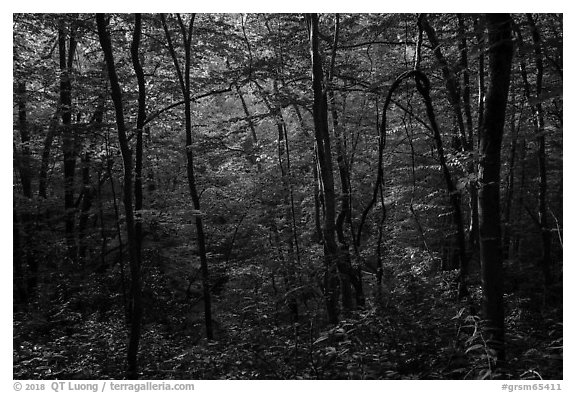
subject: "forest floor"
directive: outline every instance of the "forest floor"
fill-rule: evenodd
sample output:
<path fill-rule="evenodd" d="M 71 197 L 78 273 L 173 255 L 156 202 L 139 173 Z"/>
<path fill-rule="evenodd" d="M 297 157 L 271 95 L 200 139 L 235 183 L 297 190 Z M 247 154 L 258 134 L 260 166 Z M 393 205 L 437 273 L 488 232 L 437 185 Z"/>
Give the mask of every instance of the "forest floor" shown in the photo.
<path fill-rule="evenodd" d="M 254 272 L 240 264 L 229 264 L 229 280 L 214 299 L 215 340 L 208 342 L 203 336 L 202 302 L 171 289 L 174 284 L 162 263 L 149 263 L 146 268 L 145 315 L 140 351 L 141 376 L 146 379 L 423 379 L 563 379 L 563 357 L 562 298 L 544 307 L 541 292 L 515 268 L 516 284 L 506 289 L 507 364 L 496 369 L 493 365 L 493 355 L 487 347 L 481 332 L 482 321 L 476 316 L 481 295 L 478 280 L 472 274 L 469 300 L 456 302 L 455 272 L 430 271 L 426 262 L 405 251 L 403 255 L 387 261 L 384 282 L 380 290 L 376 290 L 374 277 L 366 273 L 367 303 L 365 309 L 346 313 L 337 326 L 328 326 L 323 319 L 324 311 L 321 298 L 313 298 L 300 305 L 298 322 L 294 322 L 283 299 L 256 286 L 246 289 L 246 276 L 254 277 Z M 73 283 L 62 274 L 55 282 L 52 296 L 44 298 L 25 312 L 14 312 L 13 375 L 15 379 L 124 379 L 127 332 L 123 311 L 124 307 L 116 267 L 103 274 L 90 274 Z"/>

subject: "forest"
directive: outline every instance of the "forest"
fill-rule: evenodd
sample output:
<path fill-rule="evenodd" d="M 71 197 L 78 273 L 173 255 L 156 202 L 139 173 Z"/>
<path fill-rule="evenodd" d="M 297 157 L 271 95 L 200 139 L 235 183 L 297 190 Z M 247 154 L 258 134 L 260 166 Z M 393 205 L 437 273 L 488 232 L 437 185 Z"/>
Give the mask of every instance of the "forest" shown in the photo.
<path fill-rule="evenodd" d="M 253 14 L 29 14 L 13 14 L 13 379 L 304 380 L 363 379 L 474 380 L 483 379 L 562 380 L 563 374 L 563 14 Z"/>

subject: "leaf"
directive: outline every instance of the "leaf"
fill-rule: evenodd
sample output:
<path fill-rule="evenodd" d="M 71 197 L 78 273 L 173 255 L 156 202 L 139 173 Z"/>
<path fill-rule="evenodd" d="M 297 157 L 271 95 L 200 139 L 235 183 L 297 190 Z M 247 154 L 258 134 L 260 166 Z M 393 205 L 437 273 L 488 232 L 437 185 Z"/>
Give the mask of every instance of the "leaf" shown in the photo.
<path fill-rule="evenodd" d="M 484 345 L 482 344 L 476 344 L 466 349 L 465 353 L 468 353 L 475 350 L 479 349 L 484 348 Z"/>
<path fill-rule="evenodd" d="M 324 335 L 322 336 L 315 341 L 314 340 L 313 345 L 315 345 L 323 342 L 327 340 L 328 340 L 328 336 L 326 335 Z"/>
<path fill-rule="evenodd" d="M 488 379 L 491 376 L 492 372 L 490 369 L 486 369 L 482 371 L 481 371 L 479 375 L 479 379 L 482 380 Z"/>

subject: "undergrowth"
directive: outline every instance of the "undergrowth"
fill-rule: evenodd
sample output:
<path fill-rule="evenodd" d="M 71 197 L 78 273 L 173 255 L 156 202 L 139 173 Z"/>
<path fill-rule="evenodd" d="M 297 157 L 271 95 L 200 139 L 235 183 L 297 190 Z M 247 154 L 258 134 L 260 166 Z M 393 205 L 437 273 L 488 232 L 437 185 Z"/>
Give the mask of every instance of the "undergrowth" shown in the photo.
<path fill-rule="evenodd" d="M 229 266 L 231 278 L 215 299 L 216 340 L 208 343 L 203 337 L 202 300 L 170 287 L 174 284 L 162 268 L 149 261 L 144 288 L 146 309 L 140 352 L 141 376 L 149 379 L 562 379 L 562 304 L 543 308 L 524 290 L 506 294 L 507 363 L 495 368 L 495 355 L 486 344 L 479 309 L 481 290 L 473 275 L 468 300 L 457 302 L 455 272 L 430 271 L 431 259 L 407 253 L 387 262 L 383 286 L 376 289 L 374 276 L 365 274 L 368 300 L 365 308 L 343 314 L 337 326 L 329 326 L 323 318 L 323 304 L 320 296 L 301 304 L 297 321 L 288 312 L 286 298 L 277 294 L 264 281 L 255 286 L 252 280 L 259 277 L 259 270 Z M 127 333 L 117 266 L 105 276 L 93 274 L 74 282 L 63 275 L 51 289 L 51 296 L 14 315 L 14 379 L 122 379 L 124 374 Z"/>

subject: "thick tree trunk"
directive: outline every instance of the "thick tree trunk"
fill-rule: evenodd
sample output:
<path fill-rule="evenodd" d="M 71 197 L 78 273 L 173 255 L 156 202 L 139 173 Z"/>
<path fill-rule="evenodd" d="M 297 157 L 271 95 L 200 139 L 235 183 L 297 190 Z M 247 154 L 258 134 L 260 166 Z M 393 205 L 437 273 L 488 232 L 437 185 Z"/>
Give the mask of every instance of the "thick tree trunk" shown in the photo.
<path fill-rule="evenodd" d="M 38 274 L 39 262 L 34 252 L 33 229 L 33 217 L 30 211 L 30 207 L 26 203 L 18 221 L 16 215 L 19 213 L 15 210 L 18 206 L 14 205 L 14 217 L 15 221 L 14 236 L 14 246 L 19 248 L 14 250 L 14 261 L 15 273 L 22 281 L 16 281 L 17 286 L 22 284 L 22 288 L 17 293 L 21 298 L 21 300 L 26 300 L 24 294 L 30 296 L 36 289 L 38 282 Z M 18 80 L 16 88 L 16 96 L 18 111 L 18 126 L 21 140 L 20 149 L 16 148 L 16 143 L 13 144 L 14 154 L 14 166 L 18 171 L 22 188 L 22 195 L 27 201 L 31 202 L 32 194 L 32 182 L 30 140 L 30 135 L 28 127 L 27 112 L 27 100 L 26 83 Z M 25 257 L 28 269 L 26 283 L 26 287 L 24 287 L 24 271 L 22 263 L 23 257 Z M 20 232 L 22 229 L 22 237 Z"/>
<path fill-rule="evenodd" d="M 131 282 L 131 300 L 130 329 L 127 358 L 128 366 L 127 377 L 135 380 L 138 376 L 138 363 L 137 359 L 141 328 L 142 311 L 141 292 L 141 278 L 140 271 L 141 265 L 139 245 L 136 234 L 133 203 L 132 160 L 132 155 L 126 134 L 128 129 L 125 124 L 123 108 L 122 93 L 117 74 L 113 56 L 111 40 L 106 28 L 107 23 L 103 14 L 97 14 L 97 22 L 99 39 L 103 50 L 111 86 L 111 95 L 114 105 L 120 146 L 124 167 L 124 202 L 130 262 Z"/>
<path fill-rule="evenodd" d="M 340 257 L 335 235 L 335 229 L 336 207 L 332 155 L 328 123 L 328 113 L 326 93 L 322 85 L 323 73 L 319 47 L 318 14 L 307 14 L 306 18 L 310 40 L 310 50 L 312 69 L 313 113 L 318 160 L 320 171 L 319 176 L 322 183 L 324 202 L 323 239 L 325 263 L 324 292 L 326 302 L 328 319 L 330 323 L 334 324 L 338 322 L 339 309 L 338 294 L 339 283 L 337 269 L 338 260 Z"/>
<path fill-rule="evenodd" d="M 496 351 L 498 361 L 502 363 L 505 359 L 503 280 L 503 263 L 501 243 L 500 188 L 500 171 L 501 147 L 511 73 L 513 50 L 511 31 L 512 20 L 509 14 L 487 14 L 486 18 L 488 30 L 489 48 L 489 83 L 483 124 L 480 137 L 479 196 L 480 245 L 482 286 L 483 290 L 483 308 L 488 330 L 488 344 Z"/>

